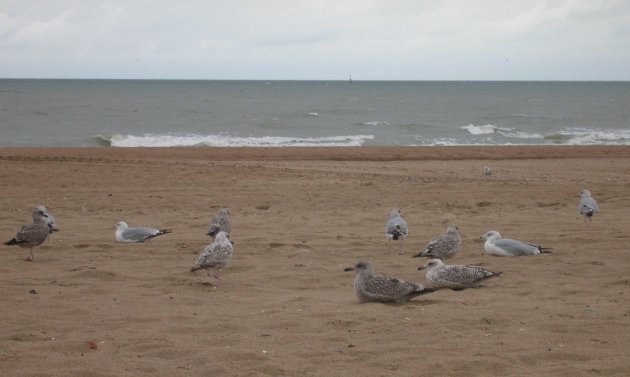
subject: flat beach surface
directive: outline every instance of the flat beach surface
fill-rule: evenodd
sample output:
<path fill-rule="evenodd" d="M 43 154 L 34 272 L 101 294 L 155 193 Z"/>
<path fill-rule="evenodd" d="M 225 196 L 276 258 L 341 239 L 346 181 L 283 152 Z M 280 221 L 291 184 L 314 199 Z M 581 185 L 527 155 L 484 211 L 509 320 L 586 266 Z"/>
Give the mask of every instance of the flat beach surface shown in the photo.
<path fill-rule="evenodd" d="M 0 245 L 0 376 L 628 376 L 630 372 L 630 147 L 469 147 L 363 148 L 175 148 L 129 149 L 107 148 L 0 148 L 1 205 L 0 231 L 5 242 L 30 220 L 32 207 L 43 203 L 55 217 L 60 230 L 35 251 L 35 263 L 25 262 L 29 250 Z M 451 223 L 459 225 L 464 247 L 448 264 L 475 264 L 504 274 L 475 288 L 461 291 L 442 290 L 399 305 L 359 304 L 352 290 L 354 273 L 342 270 L 361 260 L 371 261 L 379 273 L 423 283 L 425 273 L 416 269 L 427 260 L 410 257 Z M 220 286 L 203 271 L 189 272 L 200 250 L 211 241 L 205 234 L 211 216 L 221 207 L 230 208 L 235 257 L 223 272 Z M 484 255 L 481 234 L 497 229 L 503 236 L 538 243 L 553 249 L 553 254 L 531 257 L 503 258 Z M 114 241 L 114 224 L 122 219 L 131 225 L 173 229 L 171 233 L 140 244 L 119 244 Z M 400 208 L 411 229 L 402 256 L 395 242 L 389 255 L 383 229 L 391 208 Z M 600 213 L 588 224 L 577 213 L 580 189 L 589 188 L 600 205 Z M 481 173 L 486 164 L 495 172 L 489 179 Z"/>

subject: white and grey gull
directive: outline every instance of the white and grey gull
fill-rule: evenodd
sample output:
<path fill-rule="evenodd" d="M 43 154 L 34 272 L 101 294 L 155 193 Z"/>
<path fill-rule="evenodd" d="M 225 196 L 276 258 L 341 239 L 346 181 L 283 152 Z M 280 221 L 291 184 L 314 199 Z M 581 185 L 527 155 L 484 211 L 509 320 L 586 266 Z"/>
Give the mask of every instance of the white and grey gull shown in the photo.
<path fill-rule="evenodd" d="M 115 233 L 115 237 L 118 242 L 127 243 L 139 243 L 164 234 L 171 233 L 171 229 L 159 229 L 144 227 L 129 227 L 127 223 L 123 221 L 117 222 Z"/>
<path fill-rule="evenodd" d="M 408 234 L 408 226 L 406 222 L 402 216 L 400 209 L 396 208 L 391 210 L 388 220 L 385 227 L 385 235 L 388 242 L 388 252 L 391 252 L 390 243 L 391 245 L 391 240 L 400 240 L 401 244 L 401 252 L 402 254 L 404 251 L 403 241 L 407 238 Z"/>
<path fill-rule="evenodd" d="M 516 256 L 523 256 L 543 254 L 551 253 L 551 249 L 535 244 L 512 239 L 504 239 L 498 231 L 490 230 L 480 238 L 485 239 L 484 248 L 487 254 L 497 256 L 511 257 Z"/>

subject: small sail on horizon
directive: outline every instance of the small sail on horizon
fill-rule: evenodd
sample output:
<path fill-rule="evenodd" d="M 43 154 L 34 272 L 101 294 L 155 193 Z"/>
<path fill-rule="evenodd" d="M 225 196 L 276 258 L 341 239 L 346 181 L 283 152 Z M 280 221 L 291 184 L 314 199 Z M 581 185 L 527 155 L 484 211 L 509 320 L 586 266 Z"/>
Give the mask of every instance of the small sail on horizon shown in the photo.
<path fill-rule="evenodd" d="M 352 75 L 350 75 L 349 78 L 348 83 L 352 83 Z"/>

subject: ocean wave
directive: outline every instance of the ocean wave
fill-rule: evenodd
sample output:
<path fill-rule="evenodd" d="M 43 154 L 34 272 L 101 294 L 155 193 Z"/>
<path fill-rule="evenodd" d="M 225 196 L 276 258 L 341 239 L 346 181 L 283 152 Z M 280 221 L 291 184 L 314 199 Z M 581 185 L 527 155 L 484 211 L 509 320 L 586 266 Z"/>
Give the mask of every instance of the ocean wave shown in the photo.
<path fill-rule="evenodd" d="M 541 139 L 545 137 L 542 134 L 536 133 L 530 133 L 517 130 L 513 128 L 504 128 L 498 127 L 494 125 L 488 124 L 477 126 L 473 124 L 468 124 L 470 125 L 460 127 L 473 135 L 479 135 L 498 134 L 504 137 L 508 138 L 531 139 Z"/>
<path fill-rule="evenodd" d="M 356 135 L 321 137 L 307 137 L 303 138 L 293 137 L 274 137 L 270 136 L 260 137 L 240 137 L 221 135 L 204 135 L 190 134 L 182 135 L 160 134 L 146 134 L 142 136 L 117 134 L 108 137 L 100 135 L 94 137 L 101 144 L 116 147 L 195 147 L 199 146 L 216 147 L 321 147 L 331 146 L 334 147 L 341 146 L 363 146 L 366 140 L 374 140 L 374 135 Z"/>
<path fill-rule="evenodd" d="M 368 126 L 389 126 L 390 124 L 389 122 L 385 121 L 371 121 L 367 122 L 361 123 L 361 125 Z"/>
<path fill-rule="evenodd" d="M 630 130 L 626 129 L 595 129 L 575 128 L 563 129 L 558 133 L 545 136 L 545 139 L 557 144 L 576 145 L 630 145 Z"/>

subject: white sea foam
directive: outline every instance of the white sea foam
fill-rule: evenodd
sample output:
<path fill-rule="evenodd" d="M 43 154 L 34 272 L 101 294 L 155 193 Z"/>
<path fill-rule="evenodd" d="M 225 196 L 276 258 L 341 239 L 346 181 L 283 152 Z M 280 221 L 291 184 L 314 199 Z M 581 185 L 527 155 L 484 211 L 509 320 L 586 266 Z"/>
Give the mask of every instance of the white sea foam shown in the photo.
<path fill-rule="evenodd" d="M 556 143 L 559 143 L 571 145 L 630 145 L 630 130 L 626 129 L 611 129 L 607 130 L 601 129 L 569 128 L 561 131 L 560 133 L 548 136 L 547 139 L 555 140 Z"/>
<path fill-rule="evenodd" d="M 370 126 L 386 126 L 390 125 L 390 123 L 386 121 L 371 121 L 367 122 L 361 123 L 361 125 Z"/>
<path fill-rule="evenodd" d="M 316 112 L 310 112 L 306 114 L 309 116 L 313 117 L 317 117 L 320 115 Z"/>
<path fill-rule="evenodd" d="M 482 126 L 477 126 L 473 124 L 469 124 L 469 125 L 460 127 L 463 128 L 461 129 L 467 130 L 470 134 L 475 135 L 491 134 L 497 132 L 498 128 L 495 126 L 490 124 L 480 125 Z"/>
<path fill-rule="evenodd" d="M 159 134 L 146 134 L 142 136 L 128 135 L 114 135 L 110 137 L 97 136 L 96 138 L 107 143 L 113 147 L 190 147 L 199 146 L 222 147 L 288 147 L 301 146 L 305 147 L 320 146 L 363 146 L 366 140 L 374 140 L 374 135 L 357 135 L 322 137 L 309 137 L 305 138 L 291 137 L 238 137 L 222 135 L 201 135 L 191 134 L 181 135 Z"/>
<path fill-rule="evenodd" d="M 507 138 L 532 139 L 541 139 L 545 137 L 542 134 L 536 133 L 530 133 L 517 130 L 513 128 L 504 128 L 498 127 L 494 125 L 488 124 L 477 126 L 473 124 L 469 124 L 469 125 L 461 127 L 462 129 L 467 130 L 470 134 L 475 135 L 479 135 L 498 134 Z"/>

